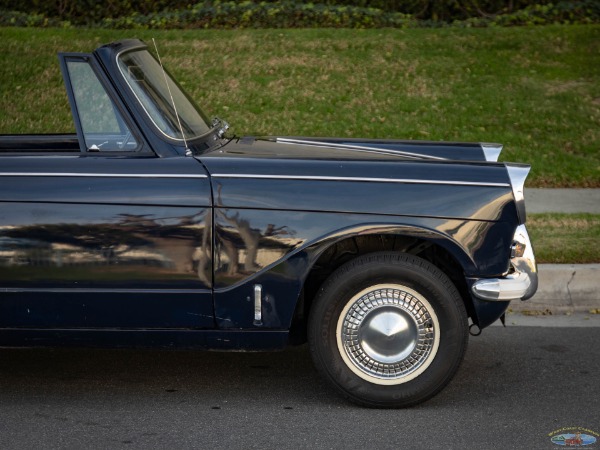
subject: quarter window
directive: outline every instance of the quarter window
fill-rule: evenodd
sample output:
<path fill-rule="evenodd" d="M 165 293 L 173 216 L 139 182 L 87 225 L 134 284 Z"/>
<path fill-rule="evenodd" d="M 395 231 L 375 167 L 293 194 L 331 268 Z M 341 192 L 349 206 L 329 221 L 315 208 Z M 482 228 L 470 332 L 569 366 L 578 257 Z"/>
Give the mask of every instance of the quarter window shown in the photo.
<path fill-rule="evenodd" d="M 68 60 L 66 65 L 69 73 L 69 77 L 87 151 L 131 151 L 137 149 L 138 144 L 124 120 L 121 114 L 101 83 L 94 71 L 88 62 L 84 60 Z"/>

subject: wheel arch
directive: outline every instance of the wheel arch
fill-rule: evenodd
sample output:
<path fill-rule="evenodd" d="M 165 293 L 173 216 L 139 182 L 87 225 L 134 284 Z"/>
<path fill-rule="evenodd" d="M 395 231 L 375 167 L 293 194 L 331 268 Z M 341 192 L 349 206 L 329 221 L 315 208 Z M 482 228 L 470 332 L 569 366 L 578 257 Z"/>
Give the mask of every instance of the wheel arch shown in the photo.
<path fill-rule="evenodd" d="M 319 255 L 305 278 L 292 320 L 290 331 L 290 341 L 294 343 L 306 342 L 307 319 L 315 297 L 320 287 L 333 272 L 352 259 L 371 253 L 390 251 L 409 254 L 423 258 L 437 267 L 448 276 L 456 287 L 462 298 L 469 317 L 476 317 L 473 304 L 465 278 L 465 273 L 475 269 L 475 262 L 461 246 L 448 237 L 434 231 L 407 227 L 392 228 L 388 226 L 384 228 L 372 227 L 368 232 L 364 230 L 346 233 L 319 245 Z"/>

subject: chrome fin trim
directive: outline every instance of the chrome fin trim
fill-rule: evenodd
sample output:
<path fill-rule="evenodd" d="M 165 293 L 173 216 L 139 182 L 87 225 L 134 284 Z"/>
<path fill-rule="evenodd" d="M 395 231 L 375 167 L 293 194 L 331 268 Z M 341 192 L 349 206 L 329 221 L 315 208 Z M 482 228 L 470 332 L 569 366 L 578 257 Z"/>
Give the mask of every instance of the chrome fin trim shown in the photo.
<path fill-rule="evenodd" d="M 486 161 L 491 162 L 497 162 L 503 148 L 503 144 L 491 143 L 480 143 L 480 145 L 484 155 Z"/>
<path fill-rule="evenodd" d="M 507 163 L 505 164 L 510 180 L 515 200 L 520 224 L 524 224 L 526 221 L 526 214 L 524 192 L 524 185 L 527 177 L 531 169 L 532 166 Z"/>

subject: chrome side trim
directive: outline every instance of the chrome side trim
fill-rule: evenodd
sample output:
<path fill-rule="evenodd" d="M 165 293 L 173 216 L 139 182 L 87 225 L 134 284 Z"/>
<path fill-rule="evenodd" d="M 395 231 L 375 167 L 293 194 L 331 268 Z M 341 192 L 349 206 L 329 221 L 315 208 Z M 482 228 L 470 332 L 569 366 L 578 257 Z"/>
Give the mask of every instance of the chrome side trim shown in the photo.
<path fill-rule="evenodd" d="M 256 284 L 254 287 L 254 320 L 253 324 L 257 326 L 262 325 L 262 285 Z"/>
<path fill-rule="evenodd" d="M 114 173 L 95 173 L 57 172 L 0 172 L 0 177 L 13 177 L 17 176 L 30 177 L 87 177 L 110 178 L 189 178 L 208 178 L 208 176 L 203 174 L 144 174 L 126 173 L 122 174 Z"/>
<path fill-rule="evenodd" d="M 485 160 L 489 162 L 497 162 L 503 148 L 503 144 L 489 143 L 480 143 L 480 145 L 484 154 Z"/>
<path fill-rule="evenodd" d="M 518 214 L 520 224 L 524 224 L 526 221 L 526 214 L 524 194 L 524 187 L 525 181 L 532 167 L 526 165 L 506 164 L 506 166 L 511 183 Z"/>
<path fill-rule="evenodd" d="M 516 230 L 513 239 L 512 256 L 510 263 L 514 272 L 509 274 L 502 278 L 482 279 L 475 282 L 472 287 L 472 291 L 474 295 L 483 300 L 494 301 L 526 300 L 532 297 L 537 290 L 538 282 L 537 267 L 533 250 L 525 225 L 519 225 Z"/>
<path fill-rule="evenodd" d="M 316 176 L 306 175 L 277 175 L 255 174 L 239 174 L 220 173 L 212 175 L 212 178 L 230 178 L 253 179 L 271 179 L 294 180 L 332 181 L 344 181 L 367 182 L 416 184 L 452 185 L 467 186 L 502 187 L 510 187 L 510 183 L 476 182 L 463 181 L 441 180 L 405 179 L 387 178 L 363 177 Z"/>
<path fill-rule="evenodd" d="M 410 158 L 417 159 L 446 160 L 446 158 L 436 157 L 428 155 L 398 150 L 391 151 L 393 150 L 380 149 L 373 147 L 349 144 L 339 144 L 320 141 L 304 140 L 284 138 L 277 138 L 275 142 L 286 144 L 294 144 L 330 148 L 354 150 L 368 153 L 383 154 L 397 156 L 404 156 Z"/>

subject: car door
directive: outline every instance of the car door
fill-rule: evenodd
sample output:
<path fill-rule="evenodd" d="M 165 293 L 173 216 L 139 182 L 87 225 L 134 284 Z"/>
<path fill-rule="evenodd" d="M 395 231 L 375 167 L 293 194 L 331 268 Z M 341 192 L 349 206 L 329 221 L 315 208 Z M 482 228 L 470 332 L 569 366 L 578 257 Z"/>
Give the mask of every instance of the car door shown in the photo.
<path fill-rule="evenodd" d="M 72 153 L 5 154 L 0 156 L 0 328 L 119 328 L 170 329 L 213 328 L 211 191 L 206 171 L 197 160 L 181 156 L 159 157 L 153 152 L 101 67 L 91 54 L 61 54 L 60 59 L 81 151 Z"/>

